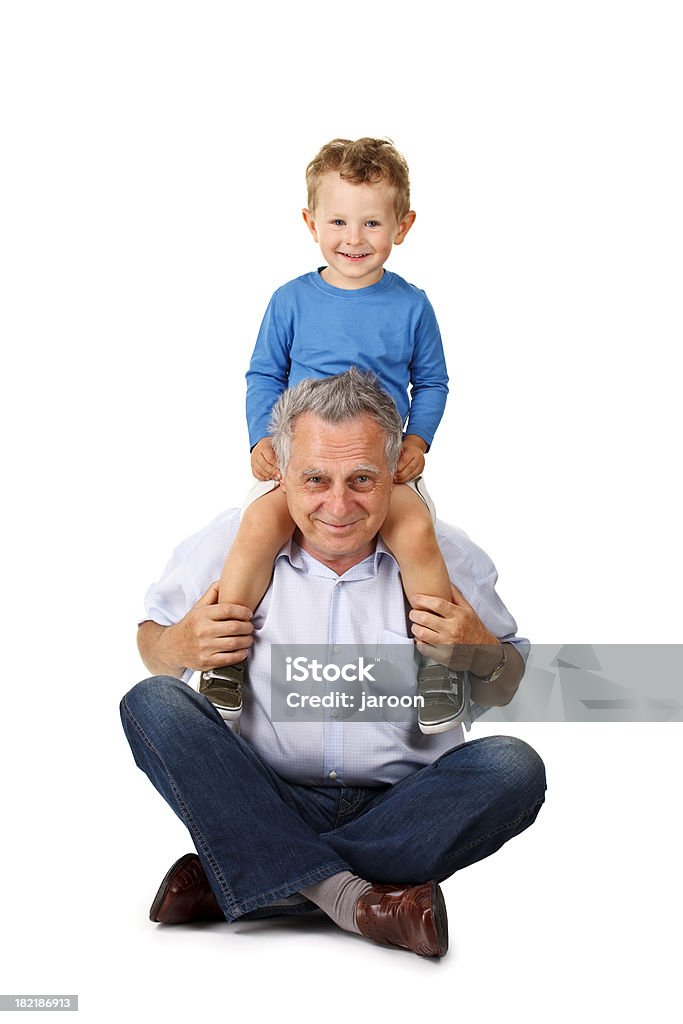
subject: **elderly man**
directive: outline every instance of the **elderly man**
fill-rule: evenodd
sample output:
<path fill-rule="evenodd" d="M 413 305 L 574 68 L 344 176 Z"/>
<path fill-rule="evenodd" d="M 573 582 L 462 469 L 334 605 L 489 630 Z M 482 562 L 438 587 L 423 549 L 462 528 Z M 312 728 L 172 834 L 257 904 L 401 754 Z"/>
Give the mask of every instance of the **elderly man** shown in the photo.
<path fill-rule="evenodd" d="M 165 923 L 306 913 L 319 907 L 341 928 L 426 956 L 443 956 L 447 948 L 447 916 L 439 880 L 490 854 L 533 822 L 545 797 L 543 762 L 527 744 L 509 737 L 487 737 L 465 743 L 461 729 L 424 736 L 415 720 L 354 720 L 334 708 L 313 720 L 276 720 L 270 700 L 284 680 L 271 678 L 272 645 L 325 645 L 331 652 L 346 644 L 419 645 L 421 651 L 452 667 L 454 689 L 471 684 L 472 699 L 463 715 L 467 723 L 487 706 L 507 704 L 523 678 L 526 643 L 515 636 L 516 625 L 495 592 L 496 570 L 486 555 L 459 531 L 439 523 L 436 532 L 454 585 L 452 604 L 423 594 L 408 610 L 397 565 L 380 538 L 401 443 L 401 423 L 392 400 L 366 375 L 353 370 L 333 378 L 305 381 L 282 395 L 273 412 L 272 437 L 295 532 L 276 560 L 270 588 L 253 617 L 245 607 L 218 604 L 216 580 L 239 522 L 238 512 L 224 514 L 177 549 L 162 578 L 147 594 L 147 618 L 139 627 L 139 652 L 155 676 L 135 686 L 120 703 L 123 725 L 137 763 L 188 828 L 197 851 L 176 861 L 164 879 L 150 910 L 151 919 Z M 227 726 L 209 700 L 186 684 L 191 675 L 241 661 L 250 655 L 250 680 L 238 733 Z"/>

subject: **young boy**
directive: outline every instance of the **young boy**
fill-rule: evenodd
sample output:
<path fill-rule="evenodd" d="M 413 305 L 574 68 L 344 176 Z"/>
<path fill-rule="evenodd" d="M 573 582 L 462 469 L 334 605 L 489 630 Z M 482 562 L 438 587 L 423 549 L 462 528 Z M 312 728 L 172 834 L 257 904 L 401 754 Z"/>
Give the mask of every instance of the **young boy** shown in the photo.
<path fill-rule="evenodd" d="M 410 206 L 408 165 L 389 141 L 365 138 L 355 141 L 336 139 L 325 145 L 307 167 L 308 205 L 302 215 L 325 260 L 326 265 L 281 287 L 273 295 L 262 324 L 247 375 L 247 410 L 253 476 L 263 482 L 259 497 L 244 510 L 238 534 L 226 560 L 219 586 L 219 602 L 237 603 L 255 611 L 269 585 L 275 557 L 294 529 L 284 494 L 277 484 L 278 472 L 268 433 L 269 414 L 281 391 L 305 378 L 330 376 L 354 366 L 374 372 L 396 402 L 399 412 L 408 424 L 394 482 L 389 512 L 381 531 L 382 540 L 397 558 L 407 599 L 420 592 L 451 601 L 450 583 L 434 532 L 432 514 L 418 487 L 428 450 L 444 410 L 448 379 L 439 330 L 431 305 L 423 292 L 384 268 L 394 245 L 401 245 L 416 219 Z M 419 692 L 425 700 L 418 719 L 423 733 L 440 732 L 453 727 L 462 719 L 464 701 L 462 676 L 450 675 L 445 667 L 430 660 L 419 672 Z M 227 720 L 237 718 L 242 710 L 242 688 L 246 667 L 244 663 L 201 673 L 200 688 Z"/>

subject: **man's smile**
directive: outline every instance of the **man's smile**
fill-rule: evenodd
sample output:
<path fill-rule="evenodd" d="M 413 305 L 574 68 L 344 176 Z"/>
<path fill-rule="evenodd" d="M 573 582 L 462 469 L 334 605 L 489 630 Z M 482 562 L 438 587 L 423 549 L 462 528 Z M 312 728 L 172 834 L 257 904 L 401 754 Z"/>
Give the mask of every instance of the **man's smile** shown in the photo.
<path fill-rule="evenodd" d="M 335 523 L 317 518 L 313 520 L 323 526 L 333 531 L 340 531 L 347 530 L 355 526 L 361 519 L 357 519 L 347 523 Z"/>

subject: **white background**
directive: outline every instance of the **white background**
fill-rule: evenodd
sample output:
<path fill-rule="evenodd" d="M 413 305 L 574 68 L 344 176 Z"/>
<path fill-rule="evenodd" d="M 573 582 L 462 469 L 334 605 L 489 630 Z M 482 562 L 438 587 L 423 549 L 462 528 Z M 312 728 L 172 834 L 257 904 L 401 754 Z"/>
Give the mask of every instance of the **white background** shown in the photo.
<path fill-rule="evenodd" d="M 679 958 L 681 725 L 517 725 L 508 729 L 535 745 L 548 764 L 549 800 L 535 827 L 495 856 L 446 882 L 453 951 L 438 965 L 337 932 L 321 922 L 159 930 L 146 921 L 147 907 L 169 863 L 191 847 L 184 830 L 133 764 L 118 723 L 117 700 L 144 672 L 135 651 L 134 628 L 143 593 L 178 541 L 240 498 L 249 480 L 243 378 L 265 303 L 276 286 L 316 266 L 317 252 L 300 219 L 305 164 L 332 136 L 389 135 L 410 160 L 416 226 L 389 266 L 427 290 L 441 321 L 453 393 L 429 461 L 430 485 L 442 516 L 462 526 L 497 561 L 501 592 L 525 635 L 540 643 L 680 643 L 680 393 L 682 189 L 680 7 L 664 2 L 544 2 L 289 4 L 6 2 L 0 7 L 3 513 L 2 894 L 0 992 L 79 993 L 85 1020 L 120 1020 L 127 1003 L 135 1020 L 297 1015 L 300 1019 L 413 1021 L 428 1016 L 466 1021 L 681 1020 L 673 972 Z"/>

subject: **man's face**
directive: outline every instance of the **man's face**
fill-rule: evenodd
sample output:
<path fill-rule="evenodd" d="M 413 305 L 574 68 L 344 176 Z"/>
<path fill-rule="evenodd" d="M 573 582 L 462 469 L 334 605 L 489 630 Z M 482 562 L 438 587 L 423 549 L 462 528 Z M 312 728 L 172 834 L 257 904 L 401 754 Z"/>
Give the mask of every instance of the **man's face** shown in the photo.
<path fill-rule="evenodd" d="M 305 413 L 295 420 L 291 458 L 282 481 L 291 515 L 298 529 L 297 540 L 307 552 L 340 574 L 372 553 L 376 536 L 387 514 L 392 486 L 392 479 L 385 456 L 386 434 L 370 415 L 335 425 L 325 423 L 312 413 Z"/>
<path fill-rule="evenodd" d="M 396 216 L 394 202 L 396 189 L 385 182 L 355 184 L 341 178 L 338 172 L 329 172 L 322 176 L 318 189 L 315 211 L 304 210 L 303 215 L 311 234 L 318 243 L 327 266 L 322 277 L 331 285 L 345 289 L 356 289 L 372 285 L 382 278 L 384 264 L 388 259 L 394 244 L 401 244 L 415 219 L 415 214 L 410 210 L 399 223 Z"/>

